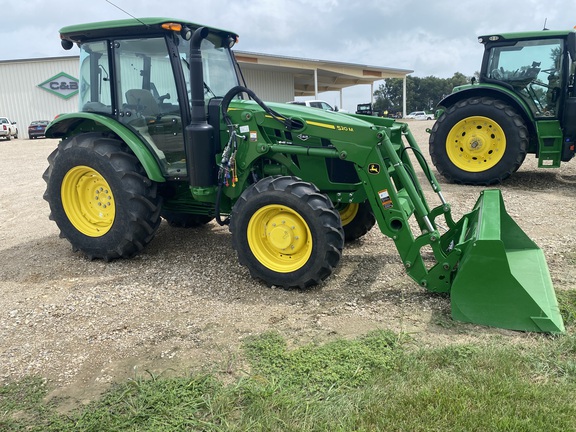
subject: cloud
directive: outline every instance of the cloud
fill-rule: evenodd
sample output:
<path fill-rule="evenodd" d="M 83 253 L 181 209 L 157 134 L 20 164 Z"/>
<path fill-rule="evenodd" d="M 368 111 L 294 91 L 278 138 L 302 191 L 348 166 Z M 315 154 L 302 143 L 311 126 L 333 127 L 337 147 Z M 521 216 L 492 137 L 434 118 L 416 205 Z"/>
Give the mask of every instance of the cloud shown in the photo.
<path fill-rule="evenodd" d="M 181 18 L 194 22 L 234 31 L 240 35 L 238 50 L 314 59 L 321 59 L 414 70 L 417 76 L 451 77 L 457 71 L 469 76 L 479 69 L 483 47 L 477 43 L 477 36 L 497 32 L 525 31 L 542 29 L 546 20 L 549 29 L 570 29 L 576 24 L 576 20 L 570 12 L 576 2 L 563 0 L 483 0 L 435 1 L 407 0 L 390 3 L 379 0 L 364 0 L 360 3 L 344 0 L 186 0 L 110 0 L 120 8 L 135 16 L 161 16 Z M 77 50 L 66 52 L 60 47 L 58 31 L 63 26 L 91 21 L 126 19 L 128 15 L 105 0 L 81 0 L 73 3 L 68 0 L 30 0 L 22 1 L 0 0 L 0 5 L 8 3 L 12 19 L 3 21 L 0 38 L 5 43 L 0 53 L 0 60 L 54 56 L 77 54 Z"/>

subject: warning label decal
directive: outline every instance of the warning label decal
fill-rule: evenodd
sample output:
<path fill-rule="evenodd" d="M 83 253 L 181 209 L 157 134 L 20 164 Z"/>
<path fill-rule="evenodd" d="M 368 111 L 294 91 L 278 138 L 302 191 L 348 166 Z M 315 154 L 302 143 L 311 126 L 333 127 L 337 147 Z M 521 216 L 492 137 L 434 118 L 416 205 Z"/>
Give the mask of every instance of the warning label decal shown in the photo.
<path fill-rule="evenodd" d="M 378 192 L 380 201 L 384 207 L 384 208 L 388 209 L 393 207 L 393 204 L 389 194 L 387 190 L 386 189 Z"/>

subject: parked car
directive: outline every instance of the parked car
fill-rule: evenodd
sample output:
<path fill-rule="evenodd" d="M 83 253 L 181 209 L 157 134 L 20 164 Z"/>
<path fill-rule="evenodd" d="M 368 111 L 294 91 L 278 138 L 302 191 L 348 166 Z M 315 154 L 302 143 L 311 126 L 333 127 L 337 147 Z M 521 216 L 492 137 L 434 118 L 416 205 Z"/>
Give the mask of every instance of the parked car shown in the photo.
<path fill-rule="evenodd" d="M 6 140 L 11 140 L 13 136 L 16 140 L 18 137 L 18 130 L 15 122 L 11 121 L 6 117 L 0 117 L 0 137 L 6 138 Z"/>
<path fill-rule="evenodd" d="M 434 114 L 429 114 L 423 111 L 417 111 L 409 113 L 405 118 L 407 119 L 426 120 L 434 120 Z"/>
<path fill-rule="evenodd" d="M 40 120 L 38 121 L 32 121 L 30 125 L 28 127 L 28 135 L 30 139 L 35 139 L 39 137 L 45 137 L 45 131 L 49 122 L 50 121 L 44 120 Z"/>
<path fill-rule="evenodd" d="M 309 100 L 305 101 L 291 101 L 286 103 L 291 104 L 293 104 L 305 106 L 322 109 L 326 111 L 341 112 L 347 112 L 346 110 L 335 108 L 326 102 L 321 100 Z"/>

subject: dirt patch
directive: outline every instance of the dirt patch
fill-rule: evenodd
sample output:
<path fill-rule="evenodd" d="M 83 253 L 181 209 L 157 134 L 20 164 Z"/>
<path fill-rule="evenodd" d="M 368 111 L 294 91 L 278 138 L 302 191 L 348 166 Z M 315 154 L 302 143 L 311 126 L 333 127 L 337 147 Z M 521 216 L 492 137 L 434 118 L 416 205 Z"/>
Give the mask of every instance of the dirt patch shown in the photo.
<path fill-rule="evenodd" d="M 91 261 L 72 251 L 68 242 L 59 238 L 57 226 L 48 219 L 49 209 L 42 197 L 45 187 L 41 176 L 47 166 L 46 158 L 57 144 L 55 140 L 18 140 L 0 143 L 0 289 L 3 297 L 0 312 L 0 383 L 31 375 L 47 377 L 57 388 L 56 394 L 71 396 L 73 400 L 88 401 L 116 380 L 123 380 L 138 373 L 182 373 L 217 364 L 223 374 L 239 371 L 238 349 L 247 336 L 275 329 L 294 345 L 360 335 L 377 328 L 410 333 L 418 343 L 435 345 L 459 341 L 477 341 L 497 337 L 529 344 L 533 335 L 452 322 L 448 296 L 429 293 L 406 276 L 394 245 L 375 228 L 362 239 L 346 247 L 339 268 L 322 286 L 305 292 L 272 289 L 256 281 L 237 262 L 228 230 L 212 223 L 198 230 L 173 229 L 164 223 L 148 248 L 134 259 L 111 262 Z M 535 160 L 531 155 L 517 173 L 502 188 L 508 212 L 545 253 L 556 290 L 573 288 L 575 279 L 574 262 L 576 166 L 571 162 L 556 170 L 537 169 Z M 482 188 L 443 185 L 445 198 L 453 205 L 455 219 L 472 208 Z M 410 127 L 427 154 L 427 127 L 432 127 L 432 121 L 412 121 Z M 431 204 L 439 205 L 434 194 L 427 192 Z"/>

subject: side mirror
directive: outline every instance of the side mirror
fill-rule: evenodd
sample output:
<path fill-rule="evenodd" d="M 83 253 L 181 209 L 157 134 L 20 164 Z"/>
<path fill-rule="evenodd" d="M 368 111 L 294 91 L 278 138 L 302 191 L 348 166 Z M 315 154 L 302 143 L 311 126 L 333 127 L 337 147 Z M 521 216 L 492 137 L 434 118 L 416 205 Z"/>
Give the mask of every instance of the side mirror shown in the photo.
<path fill-rule="evenodd" d="M 73 46 L 73 42 L 69 41 L 71 40 L 62 39 L 61 41 L 61 45 L 64 50 L 70 50 Z"/>
<path fill-rule="evenodd" d="M 568 51 L 572 60 L 572 61 L 576 61 L 576 32 L 573 31 L 568 34 L 567 41 L 567 45 Z"/>

